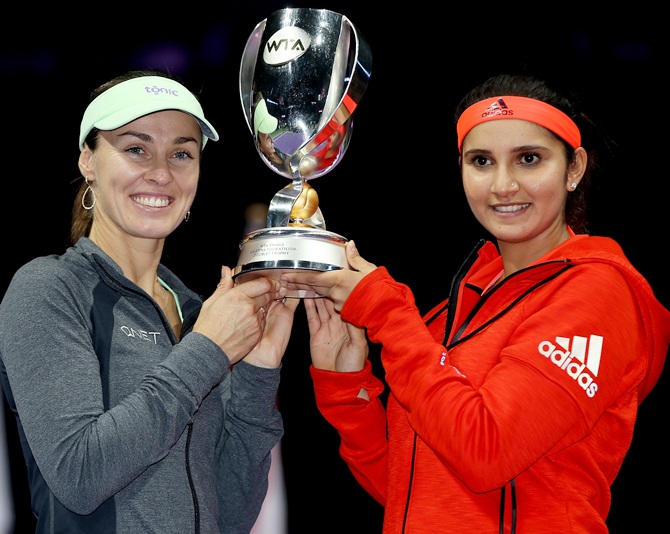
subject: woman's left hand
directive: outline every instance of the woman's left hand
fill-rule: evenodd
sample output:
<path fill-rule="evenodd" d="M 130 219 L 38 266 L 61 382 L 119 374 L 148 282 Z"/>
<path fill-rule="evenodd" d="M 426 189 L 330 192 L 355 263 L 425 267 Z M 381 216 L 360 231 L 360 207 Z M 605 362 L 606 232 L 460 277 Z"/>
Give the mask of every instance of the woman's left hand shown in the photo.
<path fill-rule="evenodd" d="M 369 353 L 369 347 L 364 329 L 355 326 L 342 320 L 340 314 L 336 311 L 333 302 L 326 298 L 305 299 L 304 304 L 307 313 L 310 336 L 310 350 L 312 362 L 315 368 L 339 372 L 355 372 L 363 369 Z"/>

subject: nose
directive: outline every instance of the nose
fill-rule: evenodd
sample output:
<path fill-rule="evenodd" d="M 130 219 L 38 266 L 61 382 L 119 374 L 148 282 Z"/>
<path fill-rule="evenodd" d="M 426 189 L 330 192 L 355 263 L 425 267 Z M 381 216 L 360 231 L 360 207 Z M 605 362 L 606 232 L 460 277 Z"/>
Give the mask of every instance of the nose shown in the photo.
<path fill-rule="evenodd" d="M 491 193 L 498 195 L 507 195 L 517 191 L 519 188 L 518 183 L 513 172 L 509 169 L 505 167 L 499 166 L 496 170 L 491 186 Z"/>
<path fill-rule="evenodd" d="M 173 179 L 169 164 L 165 159 L 157 159 L 152 162 L 151 167 L 146 170 L 145 175 L 145 180 L 152 181 L 160 185 L 164 185 L 171 182 Z"/>

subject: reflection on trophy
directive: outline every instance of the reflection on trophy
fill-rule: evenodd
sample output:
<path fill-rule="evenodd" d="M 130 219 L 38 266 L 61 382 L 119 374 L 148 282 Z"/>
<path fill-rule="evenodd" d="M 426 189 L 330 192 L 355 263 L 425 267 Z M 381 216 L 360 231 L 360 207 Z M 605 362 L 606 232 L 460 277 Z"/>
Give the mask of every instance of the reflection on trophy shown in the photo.
<path fill-rule="evenodd" d="M 257 276 L 280 275 L 282 270 L 300 269 L 326 271 L 349 268 L 345 251 L 346 237 L 327 231 L 316 191 L 309 182 L 331 171 L 341 160 L 348 146 L 352 129 L 352 115 L 366 89 L 370 75 L 371 55 L 367 44 L 347 17 L 328 10 L 301 8 L 287 8 L 275 12 L 257 25 L 247 41 L 240 67 L 240 96 L 245 117 L 261 159 L 271 170 L 291 181 L 269 202 L 267 227 L 248 233 L 240 242 L 240 254 L 234 277 L 238 283 Z M 286 296 L 311 299 L 317 295 L 296 289 Z"/>

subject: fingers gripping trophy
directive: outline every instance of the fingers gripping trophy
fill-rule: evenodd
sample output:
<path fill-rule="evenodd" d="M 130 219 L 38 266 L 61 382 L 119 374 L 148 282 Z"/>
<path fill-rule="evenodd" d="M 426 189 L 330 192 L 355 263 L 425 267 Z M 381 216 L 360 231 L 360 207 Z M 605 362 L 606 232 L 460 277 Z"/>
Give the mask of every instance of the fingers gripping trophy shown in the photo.
<path fill-rule="evenodd" d="M 319 205 L 319 197 L 310 182 L 332 170 L 341 160 L 349 144 L 352 130 L 352 116 L 368 84 L 371 67 L 371 55 L 368 45 L 347 17 L 329 10 L 300 8 L 287 8 L 275 12 L 256 26 L 247 41 L 240 67 L 240 96 L 245 117 L 260 156 L 267 167 L 291 181 L 273 197 L 268 208 L 267 227 L 247 234 L 240 243 L 240 254 L 234 277 L 238 283 L 257 276 L 268 276 L 273 271 L 300 269 L 325 271 L 348 268 L 345 250 L 346 238 L 327 230 Z M 294 290 L 286 296 L 297 298 L 315 298 L 312 292 Z"/>

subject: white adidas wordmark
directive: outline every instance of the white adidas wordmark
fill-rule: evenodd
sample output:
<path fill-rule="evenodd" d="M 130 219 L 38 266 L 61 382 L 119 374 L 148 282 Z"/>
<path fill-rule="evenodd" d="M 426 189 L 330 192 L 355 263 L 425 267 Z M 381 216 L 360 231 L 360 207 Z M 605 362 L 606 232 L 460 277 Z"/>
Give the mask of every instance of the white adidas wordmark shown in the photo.
<path fill-rule="evenodd" d="M 600 365 L 603 336 L 592 335 L 588 338 L 574 335 L 570 344 L 571 339 L 566 337 L 555 337 L 556 344 L 549 341 L 542 341 L 538 346 L 539 353 L 566 372 L 569 376 L 579 384 L 589 397 L 594 397 L 598 389 L 598 385 L 594 380 L 598 375 Z"/>

